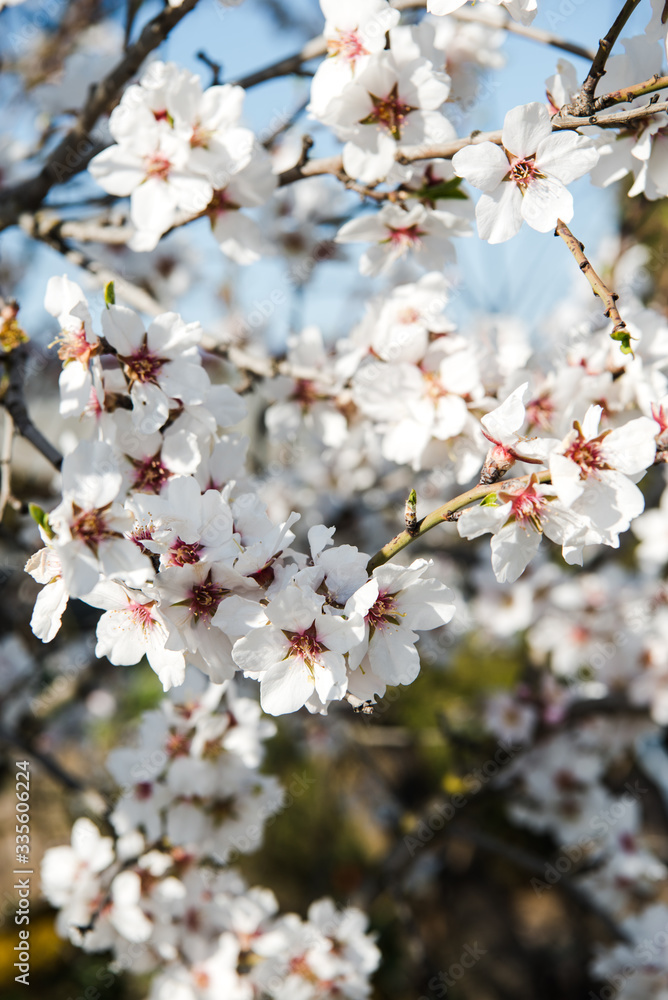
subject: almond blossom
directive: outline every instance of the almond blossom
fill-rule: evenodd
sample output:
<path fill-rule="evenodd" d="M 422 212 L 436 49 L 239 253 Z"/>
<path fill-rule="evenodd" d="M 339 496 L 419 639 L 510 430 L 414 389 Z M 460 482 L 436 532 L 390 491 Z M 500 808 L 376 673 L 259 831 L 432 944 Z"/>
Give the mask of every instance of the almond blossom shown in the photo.
<path fill-rule="evenodd" d="M 408 147 L 431 142 L 442 142 L 455 138 L 455 130 L 438 110 L 447 99 L 449 91 L 449 79 L 445 73 L 435 70 L 429 60 L 422 58 L 408 26 L 390 30 L 390 50 L 375 54 L 340 95 L 328 104 L 324 120 L 334 127 L 340 138 L 347 140 L 343 150 L 343 166 L 349 175 L 366 183 L 374 183 L 387 177 L 394 165 L 397 146 Z"/>
<path fill-rule="evenodd" d="M 453 594 L 447 586 L 423 575 L 430 565 L 427 560 L 417 559 L 408 568 L 386 564 L 375 569 L 371 578 L 356 594 L 362 605 L 366 607 L 363 641 L 350 651 L 349 666 L 352 671 L 359 668 L 362 674 L 367 669 L 384 684 L 410 684 L 420 671 L 420 660 L 415 644 L 418 637 L 414 630 L 431 630 L 448 623 L 454 614 Z"/>
<path fill-rule="evenodd" d="M 493 244 L 503 242 L 516 235 L 524 221 L 539 232 L 547 232 L 554 228 L 558 219 L 569 222 L 573 215 L 573 199 L 566 186 L 592 169 L 598 160 L 599 153 L 590 139 L 569 130 L 553 133 L 549 113 L 546 106 L 535 102 L 512 109 L 505 116 L 501 147 L 487 141 L 472 144 L 458 151 L 452 161 L 455 172 L 484 192 L 475 205 L 479 236 Z"/>
<path fill-rule="evenodd" d="M 313 592 L 308 593 L 296 586 L 291 586 L 271 600 L 264 611 L 265 624 L 235 642 L 232 652 L 235 663 L 246 672 L 259 678 L 261 682 L 261 704 L 264 711 L 276 715 L 298 710 L 315 694 L 325 704 L 334 699 L 339 700 L 345 692 L 347 684 L 344 654 L 360 640 L 363 626 L 359 613 L 346 617 L 322 613 L 324 599 Z"/>
<path fill-rule="evenodd" d="M 145 434 L 158 430 L 167 420 L 171 400 L 193 404 L 202 403 L 209 387 L 209 379 L 201 364 L 196 345 L 199 339 L 199 324 L 186 324 L 176 313 L 166 313 L 154 319 L 145 331 L 143 323 L 134 311 L 125 307 L 112 305 L 102 315 L 102 325 L 106 339 L 117 353 L 129 384 L 135 425 Z"/>
<path fill-rule="evenodd" d="M 656 449 L 655 435 L 659 429 L 655 421 L 646 417 L 639 417 L 619 427 L 598 432 L 603 408 L 599 406 L 590 406 L 581 425 L 576 421 L 572 430 L 563 441 L 548 452 L 552 486 L 559 499 L 576 513 L 589 519 L 592 524 L 587 541 L 600 542 L 617 547 L 619 543 L 619 533 L 628 529 L 630 522 L 644 510 L 644 497 L 633 481 L 653 463 Z M 546 441 L 543 447 L 550 448 Z"/>
<path fill-rule="evenodd" d="M 48 521 L 54 535 L 52 544 L 60 564 L 65 588 L 71 596 L 80 597 L 90 592 L 102 576 L 112 579 L 122 577 L 126 582 L 140 586 L 152 577 L 153 571 L 149 561 L 124 534 L 131 528 L 131 517 L 116 500 L 122 480 L 112 448 L 104 442 L 82 442 L 63 462 L 63 501 L 49 514 Z"/>
<path fill-rule="evenodd" d="M 493 504 L 484 504 L 464 510 L 458 521 L 459 536 L 471 539 L 489 532 L 493 535 L 491 542 L 492 567 L 499 583 L 514 582 L 523 572 L 538 550 L 542 534 L 561 545 L 564 558 L 568 563 L 581 563 L 581 554 L 588 523 L 557 500 L 555 488 L 540 484 L 535 474 L 527 483 L 510 479 L 507 486 L 496 494 L 498 501 Z"/>
<path fill-rule="evenodd" d="M 326 20 L 323 32 L 327 45 L 327 56 L 317 69 L 311 84 L 311 95 L 309 111 L 317 117 L 322 117 L 332 99 L 340 94 L 348 83 L 367 65 L 370 55 L 384 49 L 386 32 L 399 22 L 400 12 L 392 9 L 386 0 L 320 0 L 320 5 Z"/>
<path fill-rule="evenodd" d="M 451 240 L 451 236 L 468 235 L 469 229 L 465 221 L 453 215 L 432 211 L 418 203 L 406 211 L 398 205 L 386 203 L 377 214 L 358 217 L 346 222 L 337 233 L 336 241 L 340 243 L 357 242 L 370 242 L 375 244 L 360 258 L 360 273 L 371 276 L 387 272 L 393 264 L 410 251 L 424 267 L 442 269 L 445 265 L 454 261 L 455 253 Z"/>
<path fill-rule="evenodd" d="M 106 656 L 113 664 L 128 665 L 138 663 L 144 654 L 162 683 L 164 691 L 182 683 L 185 676 L 185 662 L 183 652 L 165 649 L 165 644 L 168 637 L 168 629 L 157 607 L 157 594 L 152 601 L 149 595 L 138 592 L 133 592 L 119 584 L 111 582 L 98 584 L 87 597 L 87 603 L 105 610 L 98 622 L 96 656 Z"/>

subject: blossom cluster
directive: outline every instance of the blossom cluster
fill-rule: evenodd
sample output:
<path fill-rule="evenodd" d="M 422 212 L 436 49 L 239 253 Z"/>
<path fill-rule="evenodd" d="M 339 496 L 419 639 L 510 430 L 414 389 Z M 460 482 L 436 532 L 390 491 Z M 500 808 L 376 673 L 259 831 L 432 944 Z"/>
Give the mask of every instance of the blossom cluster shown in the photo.
<path fill-rule="evenodd" d="M 55 636 L 70 595 L 104 611 L 98 623 L 96 653 L 119 665 L 131 665 L 145 655 L 166 689 L 183 682 L 186 664 L 197 666 L 217 684 L 230 679 L 238 669 L 260 681 L 263 710 L 275 715 L 294 711 L 306 704 L 311 711 L 325 712 L 330 702 L 347 697 L 359 704 L 383 693 L 387 684 L 411 684 L 419 671 L 416 630 L 436 628 L 450 620 L 454 610 L 447 586 L 426 576 L 427 560 L 416 560 L 408 567 L 385 565 L 368 574 L 369 555 L 350 545 L 332 546 L 334 530 L 318 524 L 308 529 L 309 554 L 293 549 L 295 514 L 279 525 L 272 524 L 258 495 L 234 478 L 242 474 L 246 441 L 238 432 L 219 433 L 244 417 L 244 401 L 227 385 L 212 385 L 197 347 L 200 330 L 196 324 L 186 325 L 175 313 L 158 316 L 146 329 L 137 313 L 109 303 L 101 316 L 108 354 L 102 355 L 81 290 L 66 278 L 50 280 L 46 304 L 61 322 L 62 410 L 81 413 L 91 435 L 65 457 L 62 472 L 62 501 L 40 521 L 45 546 L 28 561 L 27 570 L 43 586 L 32 617 L 33 632 L 46 642 Z"/>
<path fill-rule="evenodd" d="M 58 910 L 57 931 L 87 951 L 112 950 L 114 972 L 153 973 L 149 1000 L 210 1000 L 221 996 L 242 999 L 337 996 L 360 1000 L 370 995 L 370 978 L 380 958 L 363 912 L 351 906 L 339 911 L 329 898 L 312 902 L 305 920 L 294 914 L 282 914 L 270 889 L 248 886 L 235 870 L 225 866 L 233 843 L 237 853 L 256 849 L 263 821 L 271 815 L 266 793 L 276 798 L 279 788 L 275 779 L 258 773 L 263 741 L 274 733 L 273 725 L 261 719 L 258 703 L 235 695 L 231 688 L 207 683 L 195 670 L 182 687 L 142 720 L 140 746 L 112 751 L 108 766 L 122 790 L 110 818 L 116 835 L 105 837 L 89 819 L 81 818 L 74 823 L 70 845 L 47 849 L 42 862 L 42 887 L 47 898 Z"/>
<path fill-rule="evenodd" d="M 533 350 L 519 329 L 504 325 L 459 333 L 444 311 L 450 293 L 445 278 L 430 272 L 416 283 L 398 286 L 369 304 L 365 318 L 328 353 L 317 330 L 310 328 L 291 340 L 287 360 L 306 377 L 274 379 L 262 388 L 270 403 L 265 420 L 276 441 L 299 438 L 310 452 L 315 442 L 337 453 L 361 449 L 398 466 L 409 464 L 417 472 L 438 467 L 441 485 L 467 484 L 474 476 L 491 486 L 511 471 L 524 477 L 509 480 L 481 506 L 464 509 L 457 524 L 462 538 L 492 533 L 492 560 L 498 581 L 517 579 L 537 550 L 543 534 L 561 545 L 565 561 L 581 565 L 585 547 L 603 544 L 617 549 L 620 536 L 644 510 L 644 498 L 636 482 L 661 455 L 664 430 L 662 412 L 667 388 L 662 350 L 668 331 L 663 317 L 628 300 L 627 315 L 636 341 L 635 358 L 625 358 L 602 331 L 557 360 L 547 377 L 529 365 Z M 490 355 L 491 334 L 496 338 L 496 350 Z"/>
<path fill-rule="evenodd" d="M 118 107 L 111 113 L 109 127 L 115 143 L 94 157 L 88 169 L 105 191 L 118 196 L 130 196 L 130 214 L 136 230 L 128 246 L 143 251 L 154 249 L 162 235 L 178 222 L 206 213 L 211 221 L 213 233 L 224 253 L 239 263 L 248 264 L 259 258 L 263 242 L 258 224 L 238 209 L 261 205 L 276 187 L 269 158 L 250 130 L 240 125 L 245 92 L 240 86 L 222 85 L 203 91 L 199 77 L 171 63 L 152 62 L 140 82 L 127 88 Z"/>

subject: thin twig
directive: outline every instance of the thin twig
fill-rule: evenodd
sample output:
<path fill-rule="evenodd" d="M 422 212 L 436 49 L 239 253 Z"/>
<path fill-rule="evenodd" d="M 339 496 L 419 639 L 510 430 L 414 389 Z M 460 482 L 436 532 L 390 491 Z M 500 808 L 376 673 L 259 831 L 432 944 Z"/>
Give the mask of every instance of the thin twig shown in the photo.
<path fill-rule="evenodd" d="M 594 52 L 578 44 L 564 39 L 546 30 L 527 25 L 523 25 L 507 17 L 501 23 L 496 22 L 485 16 L 484 9 L 480 10 L 473 8 L 461 8 L 449 15 L 457 20 L 482 24 L 488 26 L 492 29 L 501 29 L 509 33 L 517 35 L 539 43 L 544 44 L 569 53 L 590 61 L 594 59 Z M 396 2 L 393 6 L 400 6 Z"/>
<path fill-rule="evenodd" d="M 634 108 L 607 115 L 570 115 L 565 110 L 552 118 L 552 131 L 573 130 L 584 126 L 595 125 L 604 128 L 624 127 L 632 123 L 652 116 L 660 112 L 668 110 L 668 103 L 654 104 L 650 103 L 640 108 Z M 395 158 L 398 163 L 405 164 L 434 159 L 450 159 L 460 150 L 466 147 L 484 142 L 491 142 L 498 145 L 502 143 L 502 130 L 494 130 L 487 132 L 476 132 L 448 143 L 402 148 L 398 147 Z M 285 186 L 300 180 L 315 176 L 333 175 L 347 185 L 352 179 L 345 174 L 341 155 L 306 161 L 303 165 L 297 164 L 278 175 L 278 186 Z"/>
<path fill-rule="evenodd" d="M 533 475 L 542 483 L 550 482 L 550 472 L 545 470 L 534 474 L 502 481 L 493 485 L 479 485 L 447 502 L 420 520 L 412 531 L 405 530 L 393 538 L 370 559 L 366 569 L 370 573 L 379 566 L 383 565 L 403 549 L 437 525 L 457 519 L 457 513 L 470 504 L 508 488 L 511 484 L 528 483 Z"/>
<path fill-rule="evenodd" d="M 613 322 L 612 339 L 620 342 L 622 351 L 626 353 L 631 353 L 630 341 L 631 335 L 618 310 L 616 304 L 618 297 L 617 293 L 611 291 L 593 268 L 584 252 L 584 246 L 573 234 L 567 225 L 559 218 L 554 234 L 561 237 L 576 261 L 580 269 L 588 280 L 594 294 L 600 298 L 603 303 L 605 316 Z"/>
<path fill-rule="evenodd" d="M 31 443 L 57 470 L 61 469 L 63 458 L 60 453 L 41 433 L 35 426 L 30 418 L 25 401 L 24 390 L 24 384 L 30 344 L 21 344 L 4 357 L 4 361 L 9 373 L 9 379 L 1 398 L 0 403 L 10 415 L 17 431 Z"/>
<path fill-rule="evenodd" d="M 35 215 L 24 214 L 20 219 L 21 226 L 28 235 L 50 246 L 72 263 L 85 270 L 94 277 L 102 288 L 110 281 L 114 283 L 116 295 L 124 300 L 133 308 L 152 316 L 156 316 L 166 311 L 150 293 L 128 281 L 108 267 L 88 256 L 79 249 L 68 246 L 61 235 L 61 223 L 46 214 L 39 213 Z"/>
<path fill-rule="evenodd" d="M 324 36 L 320 35 L 307 42 L 299 52 L 270 64 L 262 69 L 238 78 L 231 82 L 246 89 L 268 80 L 299 72 L 303 64 L 326 53 L 327 49 L 327 44 Z"/>
<path fill-rule="evenodd" d="M 590 61 L 594 59 L 594 54 L 587 49 L 575 43 L 569 42 L 546 30 L 522 25 L 508 17 L 501 21 L 495 21 L 487 16 L 484 9 L 474 8 L 461 8 L 453 12 L 449 16 L 461 21 L 481 24 L 492 29 L 501 30 L 532 40 L 541 44 L 545 44 L 581 57 Z M 399 11 L 424 8 L 427 0 L 392 0 L 390 5 Z"/>
<path fill-rule="evenodd" d="M 668 76 L 662 76 L 657 73 L 650 79 L 634 85 L 617 90 L 601 96 L 595 100 L 594 104 L 597 111 L 602 110 L 620 103 L 630 102 L 639 97 L 654 93 L 668 87 Z"/>
<path fill-rule="evenodd" d="M 100 117 L 111 110 L 117 102 L 122 89 L 134 75 L 149 54 L 157 48 L 170 32 L 196 5 L 199 0 L 184 0 L 178 7 L 167 7 L 145 26 L 136 42 L 130 46 L 120 62 L 105 78 L 92 88 L 75 124 L 48 157 L 38 175 L 4 190 L 0 209 L 0 230 L 16 224 L 23 212 L 37 209 L 53 185 L 63 183 L 84 169 L 97 150 L 90 134 Z"/>
<path fill-rule="evenodd" d="M 595 114 L 585 118 L 560 114 L 552 119 L 553 130 L 575 129 L 590 125 L 595 125 L 601 128 L 623 128 L 638 121 L 649 119 L 653 116 L 668 109 L 668 102 L 656 103 L 656 99 L 640 107 L 634 108 L 608 115 L 602 114 Z"/>
<path fill-rule="evenodd" d="M 641 0 L 626 0 L 620 12 L 604 38 L 600 40 L 598 49 L 594 57 L 588 74 L 579 93 L 575 97 L 566 110 L 570 113 L 577 116 L 589 116 L 596 110 L 594 99 L 596 89 L 600 80 L 605 73 L 607 61 L 613 47 L 625 25 Z"/>

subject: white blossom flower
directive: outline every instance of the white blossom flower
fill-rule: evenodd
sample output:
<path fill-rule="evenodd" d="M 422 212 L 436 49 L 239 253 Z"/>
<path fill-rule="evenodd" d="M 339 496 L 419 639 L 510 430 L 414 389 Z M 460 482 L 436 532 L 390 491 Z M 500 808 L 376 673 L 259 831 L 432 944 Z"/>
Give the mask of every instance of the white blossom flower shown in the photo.
<path fill-rule="evenodd" d="M 164 690 L 182 684 L 185 674 L 185 660 L 182 652 L 165 649 L 168 629 L 157 607 L 157 595 L 152 599 L 144 593 L 130 591 L 117 582 L 99 583 L 87 597 L 87 603 L 105 610 L 98 622 L 96 657 L 106 656 L 113 664 L 128 665 L 137 663 L 145 654 L 149 663 L 160 679 Z"/>
<path fill-rule="evenodd" d="M 576 513 L 591 520 L 588 542 L 601 542 L 616 547 L 619 543 L 619 533 L 628 529 L 630 522 L 644 510 L 644 497 L 633 481 L 653 463 L 655 457 L 657 425 L 655 421 L 646 417 L 635 418 L 620 427 L 599 432 L 602 407 L 596 405 L 589 407 L 581 425 L 576 421 L 572 430 L 563 441 L 549 450 L 549 462 L 552 486 L 559 499 Z"/>
<path fill-rule="evenodd" d="M 123 579 L 131 586 L 140 586 L 153 576 L 153 571 L 149 561 L 124 534 L 132 528 L 131 517 L 116 500 L 122 479 L 113 450 L 107 443 L 83 441 L 65 458 L 62 471 L 63 485 L 63 500 L 49 515 L 49 525 L 55 534 L 52 543 L 61 565 L 65 588 L 71 596 L 80 597 L 90 592 L 102 576 Z"/>
<path fill-rule="evenodd" d="M 360 641 L 362 622 L 360 617 L 347 620 L 341 615 L 323 613 L 323 597 L 292 585 L 272 599 L 264 610 L 265 623 L 234 643 L 232 654 L 238 666 L 246 672 L 259 677 L 261 684 L 261 703 L 264 711 L 274 716 L 298 710 L 315 692 L 324 704 L 342 697 L 346 688 L 346 667 L 343 654 Z"/>
<path fill-rule="evenodd" d="M 450 237 L 469 234 L 468 227 L 464 221 L 454 216 L 444 217 L 445 213 L 432 211 L 418 203 L 407 211 L 395 204 L 385 203 L 378 213 L 365 215 L 345 223 L 335 236 L 338 243 L 359 242 L 370 242 L 375 244 L 360 258 L 360 273 L 369 276 L 387 272 L 394 263 L 409 252 L 413 253 L 422 265 L 431 269 L 441 269 L 453 261 L 456 255 Z"/>
<path fill-rule="evenodd" d="M 391 49 L 374 55 L 341 94 L 328 104 L 324 121 L 334 127 L 340 138 L 348 140 L 343 148 L 343 165 L 347 174 L 366 183 L 374 183 L 386 178 L 394 166 L 397 146 L 408 147 L 435 142 L 445 142 L 456 137 L 455 129 L 438 110 L 448 98 L 449 80 L 446 74 L 435 70 L 429 61 L 421 57 L 409 27 L 393 28 L 390 33 Z"/>
<path fill-rule="evenodd" d="M 355 595 L 361 607 L 366 609 L 364 616 L 364 641 L 349 653 L 350 669 L 356 669 L 366 657 L 373 674 L 388 684 L 410 684 L 417 677 L 420 667 L 419 656 L 415 646 L 418 637 L 414 630 L 430 630 L 450 622 L 455 610 L 452 591 L 438 580 L 422 577 L 431 564 L 427 560 L 417 559 L 408 567 L 396 566 L 388 563 L 375 569 L 371 578 Z"/>
<path fill-rule="evenodd" d="M 368 62 L 368 56 L 384 49 L 386 32 L 399 22 L 400 12 L 392 9 L 386 0 L 320 0 L 320 5 L 326 20 L 323 32 L 327 45 L 327 57 L 318 67 L 311 83 L 311 96 L 308 110 L 317 117 L 322 117 L 332 99 L 338 96 Z"/>
<path fill-rule="evenodd" d="M 455 171 L 484 192 L 476 204 L 476 217 L 480 237 L 494 244 L 506 241 L 516 234 L 524 221 L 538 231 L 547 232 L 555 228 L 558 218 L 568 223 L 573 215 L 573 199 L 566 185 L 589 171 L 596 163 L 599 155 L 591 140 L 567 129 L 553 134 L 549 113 L 545 105 L 535 102 L 512 109 L 505 116 L 501 147 L 487 141 L 465 147 L 455 154 L 452 161 Z"/>
<path fill-rule="evenodd" d="M 500 504 L 481 505 L 464 510 L 458 521 L 458 529 L 461 537 L 472 539 L 491 531 L 492 567 L 499 582 L 513 582 L 519 577 L 538 550 L 542 534 L 562 545 L 562 552 L 567 562 L 581 562 L 581 554 L 588 523 L 573 513 L 554 497 L 556 492 L 552 487 L 541 485 L 533 475 L 528 483 L 510 479 L 506 488 L 496 493 Z"/>
<path fill-rule="evenodd" d="M 112 305 L 102 313 L 103 334 L 116 352 L 129 381 L 135 427 L 147 435 L 161 428 L 168 418 L 170 402 L 197 404 L 203 402 L 210 385 L 208 375 L 202 367 L 197 347 L 202 332 L 198 323 L 186 324 L 176 313 L 165 313 L 155 318 L 145 331 L 143 322 L 134 311 L 125 307 Z"/>

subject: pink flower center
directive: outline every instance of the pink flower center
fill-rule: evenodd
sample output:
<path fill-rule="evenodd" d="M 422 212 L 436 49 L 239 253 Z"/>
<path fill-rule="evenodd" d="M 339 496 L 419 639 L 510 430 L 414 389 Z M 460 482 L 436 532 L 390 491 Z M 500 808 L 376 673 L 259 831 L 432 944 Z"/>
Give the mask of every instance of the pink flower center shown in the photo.
<path fill-rule="evenodd" d="M 132 355 L 124 357 L 119 356 L 126 367 L 127 373 L 132 381 L 143 383 L 155 383 L 167 359 L 163 359 L 150 352 L 145 341 Z"/>
<path fill-rule="evenodd" d="M 201 620 L 208 622 L 215 613 L 220 603 L 228 592 L 222 585 L 215 584 L 210 580 L 207 581 L 192 588 L 189 604 L 191 613 L 196 620 Z"/>
<path fill-rule="evenodd" d="M 188 564 L 194 564 L 200 561 L 199 553 L 202 551 L 203 547 L 199 542 L 190 543 L 185 543 L 178 536 L 176 540 L 170 547 L 170 556 L 169 565 L 182 566 Z"/>
<path fill-rule="evenodd" d="M 585 440 L 580 428 L 576 421 L 575 426 L 578 435 L 563 453 L 581 468 L 581 477 L 585 478 L 596 471 L 607 470 L 611 468 L 606 461 L 603 446 L 603 441 L 608 431 L 591 440 Z"/>
<path fill-rule="evenodd" d="M 171 477 L 171 473 L 163 464 L 159 453 L 142 461 L 138 460 L 131 460 L 134 466 L 133 481 L 134 487 L 137 492 L 153 493 L 158 496 L 163 486 Z"/>
<path fill-rule="evenodd" d="M 300 403 L 303 407 L 308 408 L 320 398 L 318 391 L 313 381 L 308 379 L 297 379 L 292 395 L 292 398 Z"/>
<path fill-rule="evenodd" d="M 401 324 L 411 325 L 418 322 L 420 319 L 420 312 L 414 307 L 406 307 L 398 313 L 397 318 Z"/>
<path fill-rule="evenodd" d="M 186 733 L 171 732 L 167 740 L 165 746 L 165 751 L 169 757 L 174 758 L 188 754 L 190 750 L 191 740 Z"/>
<path fill-rule="evenodd" d="M 317 638 L 315 624 L 313 624 L 302 633 L 288 633 L 287 636 L 290 642 L 290 655 L 298 657 L 312 670 L 324 648 Z"/>
<path fill-rule="evenodd" d="M 327 45 L 328 55 L 332 57 L 338 56 L 354 64 L 357 59 L 369 53 L 355 30 L 351 31 L 342 31 L 337 29 L 337 37 L 328 40 Z"/>
<path fill-rule="evenodd" d="M 139 547 L 143 554 L 151 556 L 150 551 L 141 543 L 146 540 L 152 540 L 152 535 L 151 530 L 147 527 L 142 527 L 132 532 L 130 539 Z"/>
<path fill-rule="evenodd" d="M 152 797 L 153 791 L 153 786 L 151 782 L 140 782 L 135 786 L 134 793 L 136 799 L 140 801 L 145 801 Z"/>
<path fill-rule="evenodd" d="M 203 969 L 194 969 L 191 974 L 192 976 L 193 982 L 197 990 L 207 990 L 211 984 L 210 974 Z"/>
<path fill-rule="evenodd" d="M 191 148 L 208 148 L 209 145 L 214 134 L 214 130 L 204 128 L 198 121 L 193 128 L 190 140 L 190 144 Z"/>
<path fill-rule="evenodd" d="M 212 199 L 207 207 L 206 212 L 212 220 L 219 216 L 231 211 L 238 210 L 240 206 L 231 199 L 227 193 L 226 189 L 222 188 L 214 191 Z"/>
<path fill-rule="evenodd" d="M 147 178 L 154 178 L 166 180 L 169 174 L 172 165 L 170 160 L 163 154 L 158 153 L 154 153 L 144 158 L 144 167 Z"/>
<path fill-rule="evenodd" d="M 49 346 L 58 345 L 58 357 L 65 363 L 72 360 L 77 360 L 87 366 L 90 360 L 91 354 L 96 353 L 100 342 L 96 337 L 91 344 L 87 339 L 83 321 L 77 330 L 67 329 L 62 329 L 60 333 Z"/>
<path fill-rule="evenodd" d="M 426 231 L 420 230 L 417 224 L 405 227 L 388 227 L 388 237 L 384 242 L 388 242 L 392 245 L 407 248 L 420 245 L 421 237 L 427 235 Z"/>
<path fill-rule="evenodd" d="M 376 125 L 390 133 L 397 142 L 401 139 L 401 133 L 407 116 L 416 109 L 403 101 L 398 95 L 398 85 L 396 82 L 389 94 L 385 98 L 369 93 L 372 103 L 372 111 L 364 119 L 360 120 L 360 124 L 367 125 Z"/>
<path fill-rule="evenodd" d="M 111 538 L 118 537 L 118 533 L 107 527 L 103 509 L 93 509 L 93 510 L 76 513 L 70 527 L 72 537 L 81 539 L 89 548 L 95 550 L 99 543 Z M 74 511 L 80 510 L 75 506 Z"/>
<path fill-rule="evenodd" d="M 535 161 L 533 157 L 527 157 L 522 159 L 518 159 L 512 162 L 508 178 L 519 187 L 522 193 L 523 193 L 536 176 L 541 176 L 536 167 Z"/>
<path fill-rule="evenodd" d="M 531 524 L 536 530 L 541 531 L 540 519 L 547 502 L 542 494 L 537 491 L 534 483 L 530 482 L 524 489 L 519 490 L 499 492 L 498 496 L 502 503 L 506 503 L 510 501 L 512 506 L 511 517 L 525 524 Z"/>
<path fill-rule="evenodd" d="M 138 626 L 145 632 L 151 631 L 156 623 L 152 615 L 152 609 L 155 602 L 150 602 L 147 604 L 142 604 L 138 602 L 133 602 L 129 605 L 128 609 L 132 616 L 134 623 Z"/>
<path fill-rule="evenodd" d="M 422 375 L 424 383 L 424 389 L 426 396 L 430 398 L 435 404 L 437 400 L 448 394 L 438 374 L 430 371 L 423 371 Z"/>
<path fill-rule="evenodd" d="M 397 620 L 397 615 L 402 614 L 398 611 L 395 599 L 396 595 L 391 593 L 379 593 L 377 600 L 367 613 L 365 619 L 369 626 L 371 631 L 384 629 L 389 625 L 396 626 L 399 624 Z"/>

